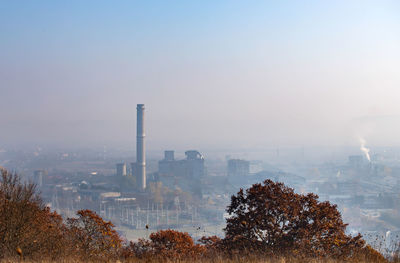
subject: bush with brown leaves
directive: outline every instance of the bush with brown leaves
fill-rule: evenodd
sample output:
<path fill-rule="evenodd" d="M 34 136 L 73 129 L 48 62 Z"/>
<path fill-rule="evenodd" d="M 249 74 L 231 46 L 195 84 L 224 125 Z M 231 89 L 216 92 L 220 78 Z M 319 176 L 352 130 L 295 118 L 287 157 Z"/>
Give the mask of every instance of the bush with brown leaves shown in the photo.
<path fill-rule="evenodd" d="M 130 245 L 132 253 L 130 254 L 140 258 L 148 258 L 169 259 L 197 258 L 203 255 L 206 249 L 203 245 L 195 244 L 191 236 L 186 232 L 181 232 L 173 230 L 167 229 L 169 230 L 161 230 L 150 235 L 149 240 L 141 239 L 136 243 L 131 243 Z"/>

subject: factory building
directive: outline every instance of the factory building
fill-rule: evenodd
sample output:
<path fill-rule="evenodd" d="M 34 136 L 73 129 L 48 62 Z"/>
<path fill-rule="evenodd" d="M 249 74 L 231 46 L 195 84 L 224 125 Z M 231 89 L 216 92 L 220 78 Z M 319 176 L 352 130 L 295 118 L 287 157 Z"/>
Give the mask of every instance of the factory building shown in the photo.
<path fill-rule="evenodd" d="M 118 163 L 117 165 L 116 163 L 116 168 L 117 176 L 121 177 L 122 176 L 127 176 L 127 168 L 126 163 Z"/>
<path fill-rule="evenodd" d="M 174 151 L 172 150 L 168 150 L 164 152 L 164 160 L 170 161 L 174 161 L 175 160 L 174 155 Z"/>
<path fill-rule="evenodd" d="M 174 151 L 164 151 L 164 159 L 158 162 L 158 166 L 159 174 L 161 174 L 164 176 L 174 176 L 174 175 L 177 171 L 177 166 L 176 161 L 174 157 Z"/>
<path fill-rule="evenodd" d="M 229 177 L 244 177 L 249 175 L 250 171 L 250 162 L 245 160 L 235 159 L 229 159 L 228 162 L 227 172 Z"/>
<path fill-rule="evenodd" d="M 182 160 L 175 160 L 174 155 L 174 151 L 164 151 L 164 159 L 159 161 L 158 165 L 159 169 L 159 175 L 167 177 L 179 177 L 191 179 L 200 179 L 205 175 L 205 171 L 204 158 L 198 151 L 195 150 L 185 151 L 186 158 Z"/>
<path fill-rule="evenodd" d="M 185 151 L 186 159 L 182 161 L 184 162 L 185 166 L 186 174 L 187 174 L 189 178 L 200 178 L 204 176 L 205 175 L 205 171 L 204 158 L 199 152 L 194 150 Z"/>

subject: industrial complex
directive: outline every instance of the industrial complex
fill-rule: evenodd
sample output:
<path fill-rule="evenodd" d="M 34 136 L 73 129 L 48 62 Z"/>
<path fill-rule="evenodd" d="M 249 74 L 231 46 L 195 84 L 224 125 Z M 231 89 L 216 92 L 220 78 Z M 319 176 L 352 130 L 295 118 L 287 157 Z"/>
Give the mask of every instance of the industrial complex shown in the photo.
<path fill-rule="evenodd" d="M 35 182 L 48 206 L 66 217 L 73 217 L 75 212 L 80 209 L 90 209 L 116 224 L 119 232 L 129 239 L 133 239 L 146 236 L 146 230 L 172 228 L 187 231 L 195 238 L 205 235 L 222 235 L 226 215 L 226 208 L 231 196 L 242 188 L 247 188 L 266 179 L 282 182 L 301 193 L 311 192 L 318 194 L 321 200 L 328 200 L 338 205 L 351 231 L 366 233 L 383 234 L 400 232 L 397 222 L 399 207 L 400 171 L 396 153 L 384 150 L 379 154 L 362 147 L 364 155 L 360 155 L 360 149 L 351 150 L 338 161 L 307 163 L 305 149 L 290 152 L 283 148 L 270 150 L 270 155 L 264 159 L 243 158 L 244 154 L 230 153 L 221 158 L 210 158 L 197 150 L 189 149 L 185 151 L 169 149 L 160 149 L 159 154 L 146 158 L 145 104 L 136 104 L 136 157 L 133 153 L 135 148 L 130 145 L 131 150 L 129 156 L 107 157 L 104 149 L 97 153 L 67 152 L 51 153 L 47 155 L 40 150 L 25 155 L 4 151 L 0 152 L 0 165 L 7 167 L 23 167 L 18 172 L 28 180 Z"/>

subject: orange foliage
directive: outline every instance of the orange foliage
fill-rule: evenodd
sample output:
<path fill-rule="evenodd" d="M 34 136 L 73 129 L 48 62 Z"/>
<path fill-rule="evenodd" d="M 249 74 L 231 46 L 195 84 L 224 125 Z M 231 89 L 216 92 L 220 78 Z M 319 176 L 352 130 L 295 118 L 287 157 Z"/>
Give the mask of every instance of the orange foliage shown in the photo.
<path fill-rule="evenodd" d="M 352 237 L 345 234 L 346 227 L 336 206 L 326 202 L 318 202 L 318 196 L 313 194 L 303 195 L 297 194 L 290 188 L 281 183 L 276 183 L 267 179 L 263 184 L 255 184 L 244 192 L 242 188 L 237 195 L 232 196 L 231 203 L 227 210 L 231 217 L 227 219 L 226 236 L 223 241 L 224 248 L 232 252 L 244 253 L 243 251 L 273 255 L 287 253 L 309 257 L 323 257 L 346 258 L 350 257 L 364 247 L 365 243 L 360 236 Z"/>
<path fill-rule="evenodd" d="M 194 244 L 193 240 L 188 233 L 171 230 L 162 230 L 151 234 L 148 240 L 141 239 L 139 242 L 130 244 L 132 250 L 134 255 L 141 258 L 146 257 L 155 257 L 161 259 L 172 259 L 191 258 L 195 258 L 201 256 L 205 251 L 205 247 L 197 244 Z"/>
<path fill-rule="evenodd" d="M 97 259 L 106 258 L 117 258 L 119 255 L 119 250 L 122 245 L 122 241 L 118 233 L 113 229 L 114 225 L 110 222 L 105 221 L 93 211 L 89 210 L 80 210 L 77 212 L 78 218 L 69 218 L 67 221 L 67 225 L 69 232 L 68 236 L 75 245 L 77 252 L 85 258 Z"/>
<path fill-rule="evenodd" d="M 12 257 L 16 256 L 31 257 L 36 257 L 45 254 L 52 258 L 56 258 L 63 254 L 66 250 L 66 242 L 63 242 L 65 227 L 60 216 L 56 212 L 51 212 L 49 208 L 43 206 L 42 202 L 39 196 L 36 192 L 35 185 L 28 183 L 22 184 L 18 175 L 9 173 L 5 170 L 1 170 L 0 199 L 0 254 L 4 257 Z"/>

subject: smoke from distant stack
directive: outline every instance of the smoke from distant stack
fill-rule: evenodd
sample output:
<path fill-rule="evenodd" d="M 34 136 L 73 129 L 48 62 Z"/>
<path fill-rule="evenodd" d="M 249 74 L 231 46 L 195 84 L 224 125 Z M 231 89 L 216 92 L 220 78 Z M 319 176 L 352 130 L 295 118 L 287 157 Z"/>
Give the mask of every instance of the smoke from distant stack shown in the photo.
<path fill-rule="evenodd" d="M 371 162 L 370 156 L 369 151 L 370 153 L 370 149 L 366 148 L 366 143 L 365 139 L 364 139 L 360 137 L 359 139 L 361 144 L 360 149 L 365 155 L 368 161 Z"/>

